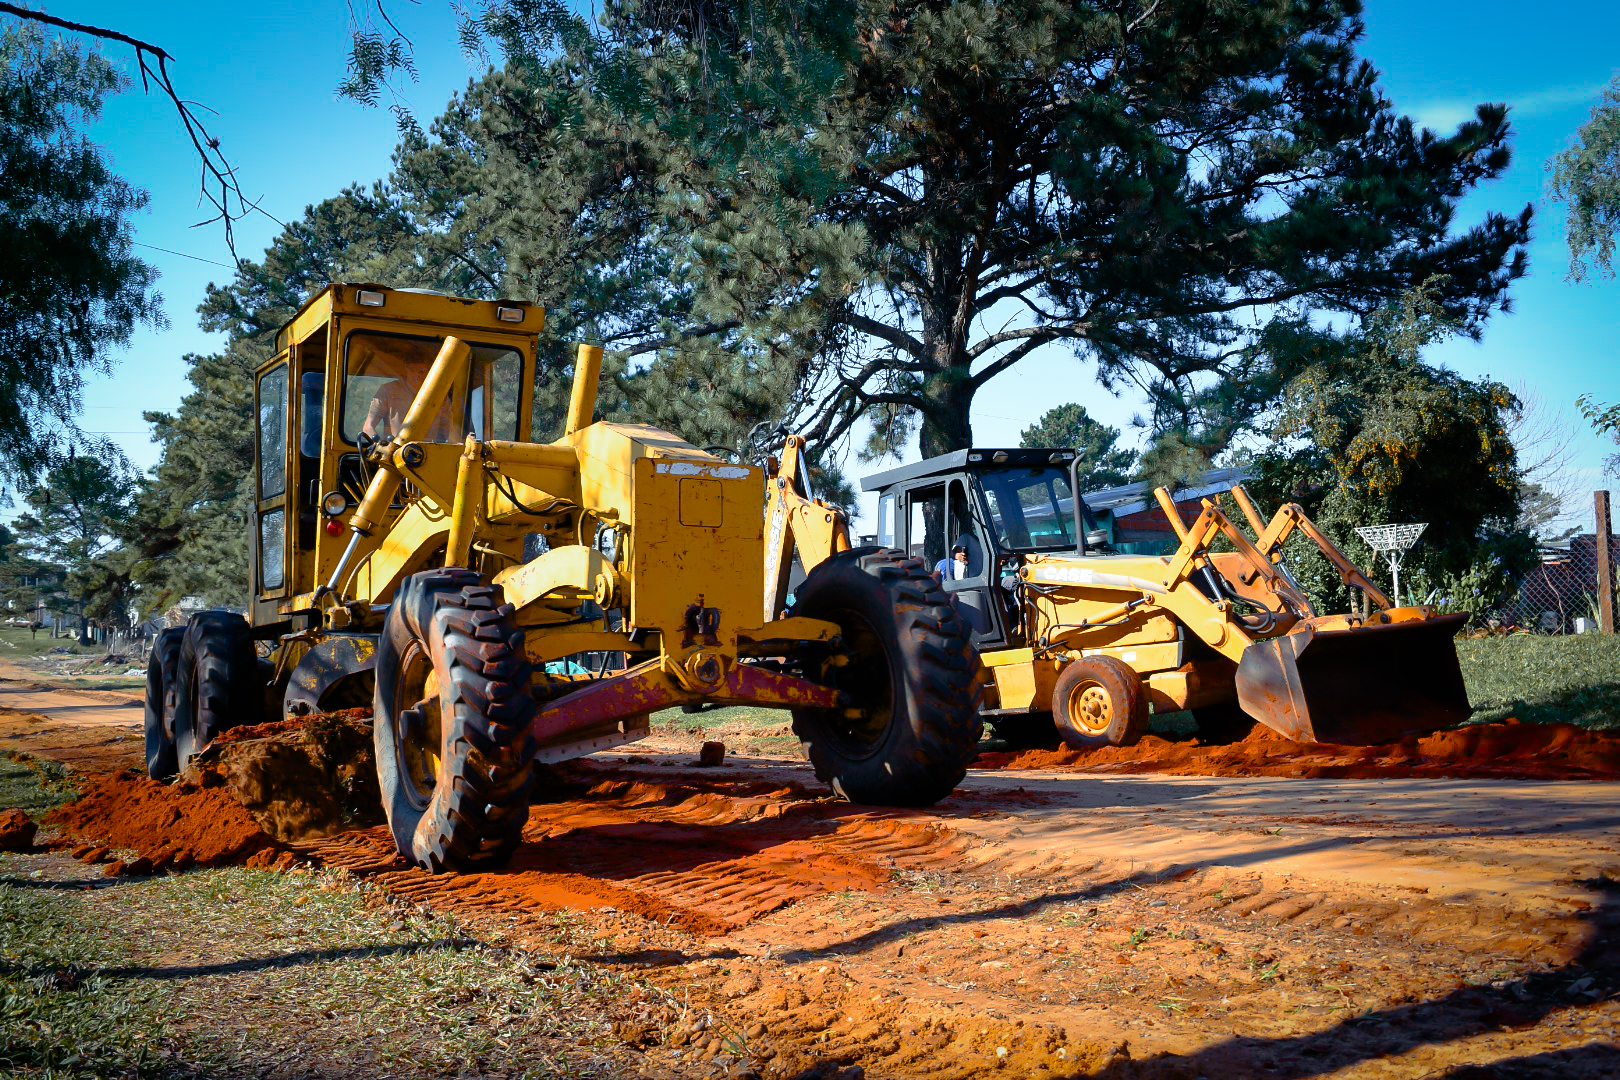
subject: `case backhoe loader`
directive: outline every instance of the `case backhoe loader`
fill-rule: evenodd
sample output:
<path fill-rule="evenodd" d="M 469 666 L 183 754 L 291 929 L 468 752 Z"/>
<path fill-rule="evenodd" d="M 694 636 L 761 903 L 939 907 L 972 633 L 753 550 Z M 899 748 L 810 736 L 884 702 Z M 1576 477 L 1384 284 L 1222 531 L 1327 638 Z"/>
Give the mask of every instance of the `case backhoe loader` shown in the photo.
<path fill-rule="evenodd" d="M 532 762 L 572 758 L 644 737 L 653 710 L 713 702 L 787 709 L 817 773 L 848 800 L 926 806 L 952 791 L 976 749 L 982 673 L 965 624 L 920 561 L 876 548 L 851 549 L 841 519 L 802 488 L 773 477 L 771 536 L 764 536 L 765 476 L 760 468 L 730 463 L 653 427 L 592 421 L 602 351 L 580 347 L 565 428 L 554 441 L 535 441 L 531 419 L 542 308 L 522 302 L 474 300 L 361 284 L 325 287 L 277 335 L 277 354 L 255 373 L 256 456 L 250 536 L 252 579 L 247 615 L 208 610 L 159 635 L 148 672 L 146 745 L 151 776 L 170 777 L 228 726 L 345 707 L 371 705 L 384 809 L 400 853 L 429 869 L 489 867 L 509 854 L 527 817 Z M 813 570 L 783 608 L 794 537 L 813 521 Z M 588 675 L 558 661 L 585 656 Z"/>
<path fill-rule="evenodd" d="M 1253 534 L 1246 533 L 1210 498 L 1189 526 L 1164 488 L 1155 494 L 1181 542 L 1168 556 L 1118 554 L 1106 548 L 1077 491 L 1078 458 L 1072 449 L 977 449 L 960 451 L 865 478 L 863 488 L 879 493 L 878 543 L 921 557 L 930 568 L 959 546 L 967 557 L 941 584 L 966 619 L 992 679 L 983 713 L 997 733 L 1015 743 L 1038 741 L 1053 730 L 1077 748 L 1134 742 L 1146 729 L 1149 711 L 1190 710 L 1206 736 L 1228 739 L 1258 721 L 1294 740 L 1373 745 L 1461 723 L 1471 714 L 1452 638 L 1467 618 L 1425 606 L 1396 606 L 1293 504 L 1265 523 L 1241 486 L 1231 492 Z M 1370 616 L 1320 613 L 1289 572 L 1282 546 L 1296 532 L 1311 540 L 1348 584 L 1366 595 Z"/>

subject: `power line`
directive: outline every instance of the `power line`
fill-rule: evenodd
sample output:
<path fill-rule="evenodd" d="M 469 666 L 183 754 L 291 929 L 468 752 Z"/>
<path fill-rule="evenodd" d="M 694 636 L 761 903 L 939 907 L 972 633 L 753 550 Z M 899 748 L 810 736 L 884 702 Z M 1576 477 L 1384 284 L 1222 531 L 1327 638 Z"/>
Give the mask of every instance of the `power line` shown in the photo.
<path fill-rule="evenodd" d="M 135 246 L 140 246 L 205 263 L 229 269 L 237 269 L 234 266 L 213 260 L 141 242 L 131 241 Z"/>

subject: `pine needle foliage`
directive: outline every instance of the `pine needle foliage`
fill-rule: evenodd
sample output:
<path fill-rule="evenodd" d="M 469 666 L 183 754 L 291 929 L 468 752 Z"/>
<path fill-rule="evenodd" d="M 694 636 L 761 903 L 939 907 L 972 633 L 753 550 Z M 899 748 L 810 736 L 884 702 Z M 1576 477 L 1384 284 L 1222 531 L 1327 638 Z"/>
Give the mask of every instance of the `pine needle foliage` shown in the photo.
<path fill-rule="evenodd" d="M 1549 161 L 1552 197 L 1567 204 L 1566 221 L 1567 240 L 1570 252 L 1570 277 L 1577 281 L 1587 280 L 1594 264 L 1599 276 L 1614 277 L 1615 236 L 1620 227 L 1620 76 L 1616 77 L 1575 137 L 1573 144 Z"/>
<path fill-rule="evenodd" d="M 0 253 L 0 445 L 0 480 L 24 487 L 76 447 L 99 454 L 111 445 L 79 430 L 77 416 L 86 375 L 111 371 L 113 350 L 127 343 L 137 325 L 163 326 L 160 297 L 153 288 L 157 272 L 131 253 L 131 217 L 146 206 L 147 196 L 113 173 L 102 153 L 81 131 L 99 116 L 105 97 L 124 88 L 128 80 L 108 60 L 74 42 L 52 37 L 31 23 L 0 27 Z"/>

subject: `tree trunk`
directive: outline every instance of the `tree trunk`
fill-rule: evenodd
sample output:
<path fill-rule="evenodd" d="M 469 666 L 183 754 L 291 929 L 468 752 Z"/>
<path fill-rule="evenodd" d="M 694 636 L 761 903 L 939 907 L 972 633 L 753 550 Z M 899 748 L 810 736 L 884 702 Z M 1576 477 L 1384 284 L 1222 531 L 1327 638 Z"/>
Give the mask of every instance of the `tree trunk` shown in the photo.
<path fill-rule="evenodd" d="M 974 388 L 968 378 L 968 367 L 965 363 L 930 376 L 924 385 L 920 447 L 921 455 L 925 459 L 973 446 L 970 411 Z"/>

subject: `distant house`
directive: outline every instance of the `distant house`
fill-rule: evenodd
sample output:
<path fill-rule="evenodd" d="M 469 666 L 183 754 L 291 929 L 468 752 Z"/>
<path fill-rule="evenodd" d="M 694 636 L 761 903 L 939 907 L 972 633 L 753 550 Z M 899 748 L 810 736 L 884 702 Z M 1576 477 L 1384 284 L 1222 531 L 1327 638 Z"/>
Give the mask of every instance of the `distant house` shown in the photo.
<path fill-rule="evenodd" d="M 1119 551 L 1136 554 L 1167 554 L 1179 547 L 1179 540 L 1168 518 L 1154 497 L 1152 486 L 1145 481 L 1083 493 L 1082 497 L 1101 527 L 1108 532 L 1111 545 Z M 1252 471 L 1244 466 L 1211 470 L 1203 474 L 1195 485 L 1175 491 L 1173 498 L 1184 523 L 1191 526 L 1201 510 L 1200 499 L 1224 493 L 1252 478 Z"/>
<path fill-rule="evenodd" d="M 1566 632 L 1573 628 L 1573 619 L 1593 617 L 1596 607 L 1597 583 L 1597 537 L 1595 533 L 1579 535 L 1544 545 L 1541 550 L 1541 562 L 1524 577 L 1516 597 L 1504 606 L 1504 613 L 1517 622 L 1550 632 Z M 1611 539 L 1611 551 L 1620 550 L 1620 535 Z"/>

